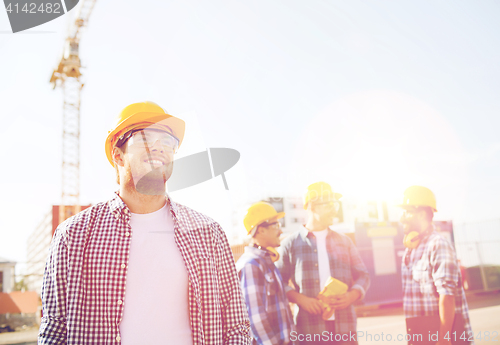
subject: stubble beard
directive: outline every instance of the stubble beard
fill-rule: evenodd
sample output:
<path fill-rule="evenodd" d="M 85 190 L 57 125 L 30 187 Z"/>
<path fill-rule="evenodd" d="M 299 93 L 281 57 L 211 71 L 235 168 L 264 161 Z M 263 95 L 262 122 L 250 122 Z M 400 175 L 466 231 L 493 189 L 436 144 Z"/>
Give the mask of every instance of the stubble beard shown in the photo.
<path fill-rule="evenodd" d="M 127 166 L 124 178 L 125 179 L 124 183 L 127 190 L 133 194 L 137 193 L 150 196 L 162 195 L 166 195 L 166 183 L 173 171 L 173 162 L 169 162 L 166 166 L 161 166 L 153 169 L 142 176 L 134 179 L 131 167 Z"/>
<path fill-rule="evenodd" d="M 327 228 L 334 224 L 335 216 L 336 218 L 336 213 L 329 213 L 328 215 L 324 215 L 322 218 L 322 223 L 325 228 Z"/>
<path fill-rule="evenodd" d="M 404 233 L 407 234 L 413 231 L 420 233 L 421 231 L 420 224 L 414 219 L 404 223 Z"/>

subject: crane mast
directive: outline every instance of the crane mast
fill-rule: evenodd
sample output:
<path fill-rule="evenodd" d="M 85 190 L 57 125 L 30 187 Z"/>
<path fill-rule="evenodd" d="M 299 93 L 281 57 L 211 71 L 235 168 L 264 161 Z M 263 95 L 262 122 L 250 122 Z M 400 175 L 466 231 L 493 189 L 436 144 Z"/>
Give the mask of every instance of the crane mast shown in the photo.
<path fill-rule="evenodd" d="M 79 178 L 80 168 L 80 114 L 81 92 L 84 84 L 81 80 L 81 63 L 79 55 L 79 45 L 83 29 L 87 24 L 96 0 L 81 0 L 75 17 L 75 21 L 70 25 L 63 49 L 63 55 L 57 67 L 53 72 L 50 81 L 54 89 L 58 86 L 63 89 L 63 133 L 62 137 L 63 141 L 62 150 L 62 189 L 61 202 L 59 210 L 59 223 L 80 211 L 79 192 L 80 184 Z"/>

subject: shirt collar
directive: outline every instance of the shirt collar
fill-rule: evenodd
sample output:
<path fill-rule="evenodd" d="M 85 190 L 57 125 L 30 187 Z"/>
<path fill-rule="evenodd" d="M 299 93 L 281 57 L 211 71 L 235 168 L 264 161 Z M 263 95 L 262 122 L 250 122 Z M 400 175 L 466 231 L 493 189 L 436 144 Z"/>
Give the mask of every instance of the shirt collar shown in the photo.
<path fill-rule="evenodd" d="M 253 254 L 262 258 L 269 258 L 270 260 L 270 254 L 267 250 L 263 249 L 258 249 L 260 248 L 255 247 L 251 244 L 245 247 L 245 252 L 248 253 Z"/>
<path fill-rule="evenodd" d="M 424 246 L 428 241 L 432 234 L 433 235 L 435 232 L 435 227 L 431 224 L 424 232 L 422 238 L 421 236 L 419 246 Z"/>
<path fill-rule="evenodd" d="M 303 240 L 305 240 L 307 237 L 309 232 L 307 228 L 306 229 L 304 225 L 299 229 L 299 233 Z"/>
<path fill-rule="evenodd" d="M 428 242 L 432 235 L 436 234 L 436 231 L 433 225 L 431 225 L 431 226 L 427 231 L 423 237 L 422 236 L 421 243 L 419 244 L 424 245 Z"/>
<path fill-rule="evenodd" d="M 304 224 L 299 230 L 299 233 L 303 240 L 304 240 L 308 237 L 310 238 L 311 234 L 313 237 L 314 234 L 312 234 L 311 233 L 305 226 Z M 327 230 L 327 237 L 334 232 L 328 227 Z"/>
<path fill-rule="evenodd" d="M 174 219 L 176 219 L 178 214 L 179 210 L 178 204 L 171 199 L 167 193 L 166 195 L 167 203 L 169 203 L 170 208 L 173 214 Z"/>
<path fill-rule="evenodd" d="M 120 214 L 124 212 L 125 208 L 126 209 L 128 214 L 129 211 L 127 206 L 119 196 L 118 193 L 120 192 L 116 191 L 114 194 L 114 196 L 109 202 L 110 211 L 116 214 Z"/>
<path fill-rule="evenodd" d="M 423 252 L 427 244 L 431 238 L 432 237 L 437 234 L 437 233 L 434 226 L 432 224 L 432 228 L 429 229 L 426 235 L 422 238 L 421 238 L 419 243 L 417 247 L 412 249 L 408 248 L 405 249 L 405 255 L 410 255 L 414 251 L 420 250 Z"/>
<path fill-rule="evenodd" d="M 130 211 L 128 207 L 123 201 L 120 197 L 118 191 L 115 191 L 114 196 L 109 202 L 109 206 L 112 213 L 119 215 L 123 214 L 124 213 L 130 215 Z M 170 195 L 166 194 L 167 204 L 169 204 L 171 210 L 175 219 L 177 218 L 178 211 L 178 207 L 177 203 L 173 202 L 169 196 Z"/>

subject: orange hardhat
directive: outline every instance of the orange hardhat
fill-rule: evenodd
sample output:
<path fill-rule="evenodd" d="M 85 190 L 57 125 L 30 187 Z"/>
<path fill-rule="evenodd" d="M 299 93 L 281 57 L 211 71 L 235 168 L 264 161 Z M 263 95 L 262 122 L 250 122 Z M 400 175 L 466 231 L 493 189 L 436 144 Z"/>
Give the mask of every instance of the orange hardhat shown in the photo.
<path fill-rule="evenodd" d="M 171 130 L 173 135 L 179 139 L 179 147 L 181 144 L 184 136 L 185 128 L 185 122 L 182 120 L 166 113 L 165 110 L 155 103 L 148 101 L 143 102 L 134 103 L 124 108 L 114 121 L 113 129 L 108 132 L 105 144 L 105 149 L 108 160 L 113 166 L 112 151 L 116 143 L 121 136 L 127 132 L 136 128 L 152 126 L 155 124 L 160 123 Z"/>
<path fill-rule="evenodd" d="M 403 208 L 412 207 L 429 207 L 435 212 L 437 212 L 436 205 L 436 199 L 434 193 L 429 189 L 425 187 L 421 186 L 411 186 L 404 191 L 403 200 L 402 204 L 396 205 Z"/>
<path fill-rule="evenodd" d="M 246 215 L 243 221 L 248 235 L 253 235 L 256 228 L 261 224 L 268 221 L 275 220 L 279 219 L 284 217 L 285 213 L 283 212 L 277 212 L 272 205 L 266 202 L 257 202 L 251 206 L 248 210 Z"/>
<path fill-rule="evenodd" d="M 304 196 L 304 209 L 307 209 L 309 202 L 313 201 L 324 201 L 339 200 L 342 196 L 342 194 L 333 192 L 331 187 L 328 183 L 324 182 L 317 182 L 308 186 L 306 194 Z"/>

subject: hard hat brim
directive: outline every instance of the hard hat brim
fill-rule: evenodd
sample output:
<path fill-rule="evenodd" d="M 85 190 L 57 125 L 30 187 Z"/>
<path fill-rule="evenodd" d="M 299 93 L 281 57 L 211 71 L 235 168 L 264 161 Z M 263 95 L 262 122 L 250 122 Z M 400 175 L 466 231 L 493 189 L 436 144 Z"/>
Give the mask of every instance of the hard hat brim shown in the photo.
<path fill-rule="evenodd" d="M 263 223 L 267 221 L 276 220 L 283 218 L 285 216 L 285 212 L 278 212 L 277 214 L 267 218 L 261 220 L 254 226 L 248 231 L 248 235 L 250 235 L 253 237 L 257 228 Z"/>
<path fill-rule="evenodd" d="M 181 146 L 185 131 L 185 122 L 177 117 L 168 114 L 164 114 L 148 112 L 142 112 L 134 114 L 121 122 L 111 131 L 108 134 L 105 145 L 106 153 L 108 160 L 113 167 L 114 163 L 112 157 L 112 151 L 114 144 L 113 139 L 122 132 L 125 133 L 128 128 L 136 125 L 142 122 L 147 123 L 155 123 L 159 122 L 168 123 L 168 127 L 172 129 L 173 133 L 179 140 L 179 147 Z"/>
<path fill-rule="evenodd" d="M 283 218 L 285 216 L 285 212 L 278 212 L 277 214 L 267 218 L 261 220 L 255 225 L 255 229 L 263 223 L 267 221 L 277 220 Z"/>
<path fill-rule="evenodd" d="M 278 212 L 276 216 L 272 218 L 279 219 L 280 219 L 284 217 L 285 216 L 285 212 Z"/>

